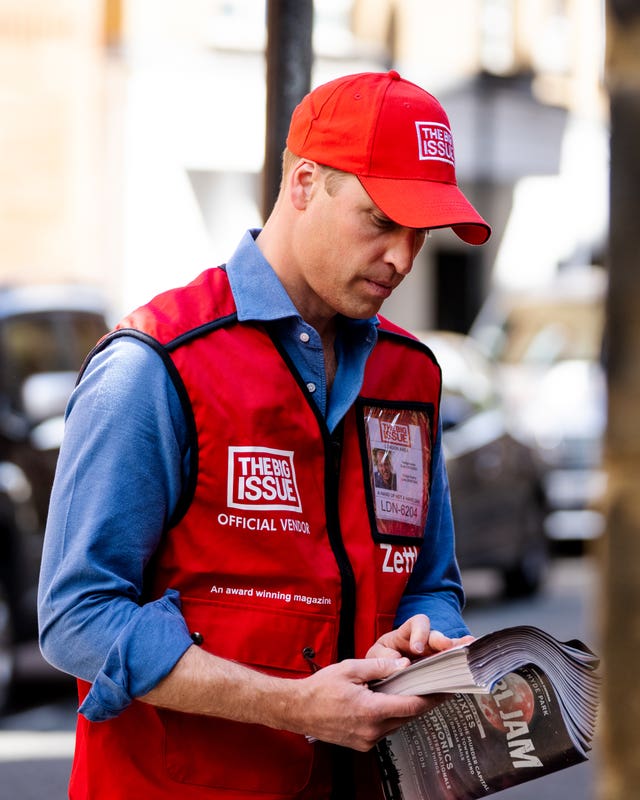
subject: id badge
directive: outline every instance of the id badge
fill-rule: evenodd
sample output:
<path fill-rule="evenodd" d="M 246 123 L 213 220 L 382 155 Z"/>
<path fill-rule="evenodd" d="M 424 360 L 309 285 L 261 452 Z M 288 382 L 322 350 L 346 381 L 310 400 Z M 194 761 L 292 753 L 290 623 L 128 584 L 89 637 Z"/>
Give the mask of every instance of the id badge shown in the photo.
<path fill-rule="evenodd" d="M 363 458 L 368 476 L 368 506 L 375 539 L 388 542 L 403 539 L 423 539 L 428 507 L 431 465 L 432 439 L 431 434 L 434 409 L 430 404 L 414 405 L 369 404 L 365 403 L 361 405 L 360 420 L 363 442 Z"/>

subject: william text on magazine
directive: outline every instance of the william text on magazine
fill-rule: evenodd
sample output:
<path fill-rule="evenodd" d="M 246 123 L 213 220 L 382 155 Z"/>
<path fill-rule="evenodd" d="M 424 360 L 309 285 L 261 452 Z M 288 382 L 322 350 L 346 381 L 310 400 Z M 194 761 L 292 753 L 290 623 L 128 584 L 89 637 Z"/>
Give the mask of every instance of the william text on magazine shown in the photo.
<path fill-rule="evenodd" d="M 486 694 L 453 694 L 426 714 L 405 725 L 377 745 L 386 800 L 474 800 L 586 760 L 586 756 L 574 744 L 569 734 L 552 684 L 539 667 L 529 664 L 506 675 Z"/>

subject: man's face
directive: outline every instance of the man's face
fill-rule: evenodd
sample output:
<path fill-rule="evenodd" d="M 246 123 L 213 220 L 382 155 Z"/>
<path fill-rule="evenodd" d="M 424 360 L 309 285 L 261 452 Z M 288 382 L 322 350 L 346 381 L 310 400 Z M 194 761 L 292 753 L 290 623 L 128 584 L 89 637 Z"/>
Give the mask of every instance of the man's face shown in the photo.
<path fill-rule="evenodd" d="M 337 313 L 353 318 L 369 318 L 377 313 L 382 304 L 410 271 L 416 256 L 425 241 L 427 230 L 404 228 L 391 221 L 377 208 L 355 176 L 345 175 L 330 194 L 325 187 L 325 173 L 317 166 L 304 215 L 294 234 L 298 279 L 296 305 L 308 322 L 331 318 Z"/>
<path fill-rule="evenodd" d="M 376 456 L 378 471 L 387 484 L 390 480 L 392 472 L 390 456 L 388 453 L 377 451 Z"/>

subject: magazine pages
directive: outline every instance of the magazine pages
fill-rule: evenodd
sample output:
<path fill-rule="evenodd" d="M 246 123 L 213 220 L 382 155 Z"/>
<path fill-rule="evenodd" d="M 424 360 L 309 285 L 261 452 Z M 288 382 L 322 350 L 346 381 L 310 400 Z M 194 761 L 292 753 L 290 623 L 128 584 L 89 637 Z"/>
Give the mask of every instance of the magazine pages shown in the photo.
<path fill-rule="evenodd" d="M 596 672 L 598 658 L 580 641 L 561 643 L 544 631 L 528 626 L 518 626 L 482 636 L 470 644 L 420 660 L 395 675 L 371 687 L 375 690 L 408 694 L 443 693 L 433 709 L 380 742 L 378 748 L 387 800 L 473 800 L 586 760 L 594 734 L 598 701 L 599 678 Z"/>

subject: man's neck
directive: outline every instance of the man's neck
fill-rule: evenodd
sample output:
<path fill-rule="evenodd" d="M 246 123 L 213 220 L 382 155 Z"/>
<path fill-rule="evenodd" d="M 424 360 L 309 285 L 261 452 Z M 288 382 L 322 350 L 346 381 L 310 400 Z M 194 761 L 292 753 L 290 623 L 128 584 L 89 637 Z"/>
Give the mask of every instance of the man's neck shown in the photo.
<path fill-rule="evenodd" d="M 328 391 L 333 384 L 337 369 L 337 359 L 335 351 L 335 344 L 337 328 L 337 316 L 319 303 L 317 298 L 312 298 L 305 284 L 298 279 L 291 279 L 297 272 L 286 268 L 292 255 L 282 248 L 283 237 L 274 236 L 274 231 L 277 227 L 278 214 L 272 214 L 256 240 L 256 243 L 278 276 L 282 284 L 302 318 L 317 331 L 322 341 Z"/>

